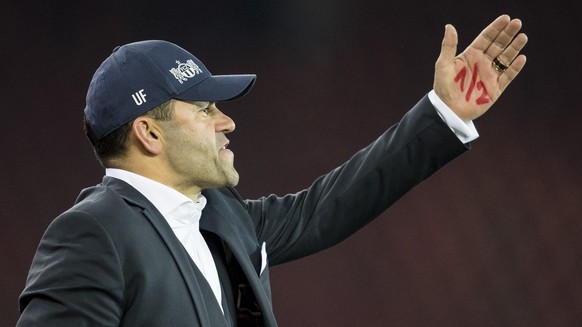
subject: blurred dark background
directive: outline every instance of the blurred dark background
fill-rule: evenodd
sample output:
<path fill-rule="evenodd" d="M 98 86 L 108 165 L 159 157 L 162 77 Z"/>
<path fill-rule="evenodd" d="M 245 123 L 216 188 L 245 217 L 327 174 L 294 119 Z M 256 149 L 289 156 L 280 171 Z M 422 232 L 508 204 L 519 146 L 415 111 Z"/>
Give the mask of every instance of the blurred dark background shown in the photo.
<path fill-rule="evenodd" d="M 375 222 L 340 245 L 308 258 L 272 269 L 274 308 L 281 326 L 577 326 L 582 320 L 582 205 L 580 97 L 581 88 L 579 2 L 515 0 L 500 6 L 499 2 L 446 0 L 424 1 L 259 0 L 255 1 L 61 1 L 4 1 L 0 6 L 1 103 L 0 138 L 3 147 L 0 174 L 1 219 L 0 326 L 13 326 L 18 316 L 17 299 L 39 240 L 50 221 L 71 205 L 81 189 L 100 182 L 103 173 L 81 129 L 85 92 L 93 72 L 116 45 L 144 39 L 163 39 L 178 43 L 198 56 L 213 73 L 256 73 L 259 77 L 253 91 L 247 97 L 220 107 L 237 122 L 237 131 L 230 137 L 241 179 L 238 189 L 245 198 L 299 191 L 320 175 L 337 166 L 392 125 L 431 88 L 434 64 L 446 22 L 457 26 L 461 51 L 493 19 L 504 12 L 522 19 L 530 41 L 525 50 L 529 64 L 491 111 L 475 123 L 481 135 L 471 150 L 404 197 Z"/>

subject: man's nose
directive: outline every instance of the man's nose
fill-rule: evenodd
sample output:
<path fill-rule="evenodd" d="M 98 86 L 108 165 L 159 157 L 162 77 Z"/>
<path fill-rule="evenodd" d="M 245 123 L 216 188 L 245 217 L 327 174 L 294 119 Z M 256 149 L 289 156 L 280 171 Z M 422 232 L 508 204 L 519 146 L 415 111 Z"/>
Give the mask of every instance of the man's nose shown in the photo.
<path fill-rule="evenodd" d="M 221 112 L 220 112 L 216 119 L 215 126 L 216 128 L 216 132 L 230 133 L 230 132 L 234 131 L 236 126 L 234 121 L 228 116 Z"/>

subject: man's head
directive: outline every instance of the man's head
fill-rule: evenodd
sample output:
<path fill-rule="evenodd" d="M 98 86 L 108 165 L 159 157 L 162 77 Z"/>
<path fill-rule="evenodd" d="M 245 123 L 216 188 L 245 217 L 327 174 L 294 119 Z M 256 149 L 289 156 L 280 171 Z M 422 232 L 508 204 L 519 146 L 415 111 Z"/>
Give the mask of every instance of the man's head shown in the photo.
<path fill-rule="evenodd" d="M 146 159 L 159 154 L 147 152 L 158 148 L 148 149 L 146 134 L 139 135 L 145 126 L 148 131 L 157 137 L 159 142 L 165 142 L 165 148 L 160 158 L 172 159 L 164 156 L 173 151 L 174 144 L 168 143 L 171 133 L 179 133 L 170 128 L 191 128 L 188 124 L 180 124 L 178 119 L 184 106 L 190 106 L 193 111 L 202 107 L 201 112 L 212 113 L 212 122 L 206 119 L 205 132 L 213 128 L 217 138 L 212 142 L 222 142 L 227 139 L 223 136 L 234 129 L 234 122 L 216 108 L 215 102 L 232 100 L 242 96 L 250 90 L 256 79 L 256 75 L 229 75 L 213 76 L 199 60 L 187 51 L 172 43 L 154 40 L 132 43 L 116 48 L 110 56 L 103 62 L 94 75 L 89 87 L 84 114 L 86 132 L 100 161 L 108 168 L 116 160 L 125 156 L 132 146 L 142 147 L 143 154 Z M 232 122 L 232 126 L 225 127 L 226 120 Z M 202 137 L 195 132 L 190 134 L 191 137 Z M 191 122 L 201 117 L 187 117 Z"/>
<path fill-rule="evenodd" d="M 214 102 L 232 100 L 242 96 L 248 92 L 254 83 L 256 75 L 227 75 L 213 76 L 195 56 L 178 46 L 167 41 L 152 40 L 132 43 L 115 48 L 113 52 L 101 65 L 95 73 L 88 89 L 84 113 L 87 126 L 87 134 L 92 143 L 103 138 L 132 120 L 171 99 L 191 101 L 210 101 Z"/>

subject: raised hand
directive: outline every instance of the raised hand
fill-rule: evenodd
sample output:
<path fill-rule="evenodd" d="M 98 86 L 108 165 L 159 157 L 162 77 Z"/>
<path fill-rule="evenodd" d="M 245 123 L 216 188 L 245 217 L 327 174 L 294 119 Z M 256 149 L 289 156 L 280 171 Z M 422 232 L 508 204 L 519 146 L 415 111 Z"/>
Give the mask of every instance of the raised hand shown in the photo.
<path fill-rule="evenodd" d="M 496 19 L 480 33 L 474 41 L 461 54 L 456 55 L 458 40 L 457 32 L 452 25 L 446 25 L 441 51 L 435 65 L 435 78 L 433 87 L 437 95 L 462 119 L 466 121 L 473 120 L 479 117 L 488 110 L 523 68 L 526 62 L 526 57 L 520 52 L 527 42 L 527 36 L 522 33 L 518 34 L 522 24 L 519 19 L 512 19 L 507 15 L 502 15 Z"/>

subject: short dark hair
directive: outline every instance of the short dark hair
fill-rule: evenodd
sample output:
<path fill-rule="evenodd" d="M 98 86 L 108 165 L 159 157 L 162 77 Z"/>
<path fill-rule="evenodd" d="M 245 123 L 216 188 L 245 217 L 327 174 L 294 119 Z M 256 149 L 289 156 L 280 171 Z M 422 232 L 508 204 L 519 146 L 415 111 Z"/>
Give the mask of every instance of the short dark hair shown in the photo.
<path fill-rule="evenodd" d="M 102 166 L 106 168 L 111 166 L 112 159 L 118 158 L 126 154 L 127 150 L 127 141 L 131 131 L 134 119 L 119 128 L 103 138 L 96 141 L 93 145 L 95 155 Z M 142 115 L 139 117 L 147 117 L 161 121 L 168 121 L 174 119 L 173 101 L 172 99 L 165 102 Z M 84 128 L 86 133 L 90 128 L 85 119 L 84 124 Z"/>

